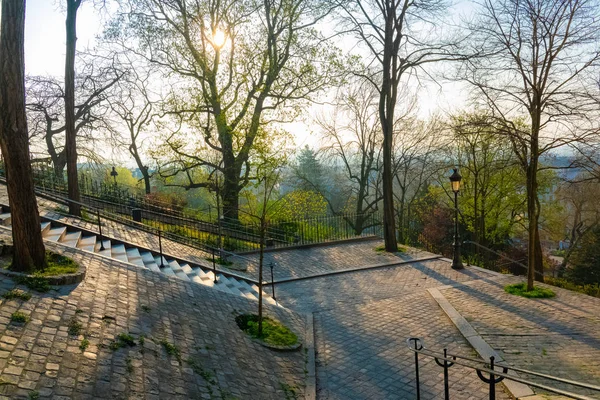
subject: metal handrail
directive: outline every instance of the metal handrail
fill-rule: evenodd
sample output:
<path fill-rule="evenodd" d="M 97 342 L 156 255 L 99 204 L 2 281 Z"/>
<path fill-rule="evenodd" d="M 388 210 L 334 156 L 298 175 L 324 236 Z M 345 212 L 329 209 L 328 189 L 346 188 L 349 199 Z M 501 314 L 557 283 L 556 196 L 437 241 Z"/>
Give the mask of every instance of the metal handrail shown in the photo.
<path fill-rule="evenodd" d="M 525 271 L 528 271 L 529 267 L 521 262 L 519 261 L 514 260 L 498 252 L 480 244 L 476 242 L 468 240 L 464 240 L 462 244 L 472 244 L 476 246 L 494 254 L 509 261 L 513 264 L 515 264 L 525 269 Z M 539 271 L 534 270 L 534 273 L 538 275 L 544 276 L 544 274 L 539 272 Z"/>
<path fill-rule="evenodd" d="M 417 337 L 410 337 L 406 342 L 409 349 L 415 353 L 415 363 L 417 390 L 417 399 L 420 400 L 420 389 L 419 362 L 418 355 L 421 354 L 435 359 L 436 364 L 444 368 L 444 378 L 445 400 L 449 400 L 449 392 L 448 369 L 454 365 L 460 365 L 475 370 L 480 379 L 489 385 L 490 400 L 495 400 L 495 385 L 505 379 L 517 382 L 551 392 L 576 399 L 581 400 L 593 400 L 593 398 L 531 381 L 509 373 L 516 372 L 542 378 L 569 385 L 600 392 L 600 386 L 562 378 L 553 376 L 524 369 L 518 368 L 495 362 L 495 357 L 491 355 L 489 362 L 476 359 L 448 353 L 446 348 L 442 353 L 429 350 L 424 347 L 422 339 Z M 484 378 L 483 373 L 489 374 L 489 378 Z M 494 369 L 496 367 L 502 368 L 501 372 Z"/>

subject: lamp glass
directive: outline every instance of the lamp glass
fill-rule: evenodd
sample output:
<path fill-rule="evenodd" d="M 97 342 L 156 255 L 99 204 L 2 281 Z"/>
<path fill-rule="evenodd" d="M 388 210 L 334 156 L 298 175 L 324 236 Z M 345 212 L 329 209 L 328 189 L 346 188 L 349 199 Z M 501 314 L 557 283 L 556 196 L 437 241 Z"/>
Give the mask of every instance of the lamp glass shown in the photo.
<path fill-rule="evenodd" d="M 451 181 L 452 189 L 453 192 L 458 192 L 460 189 L 460 181 Z"/>

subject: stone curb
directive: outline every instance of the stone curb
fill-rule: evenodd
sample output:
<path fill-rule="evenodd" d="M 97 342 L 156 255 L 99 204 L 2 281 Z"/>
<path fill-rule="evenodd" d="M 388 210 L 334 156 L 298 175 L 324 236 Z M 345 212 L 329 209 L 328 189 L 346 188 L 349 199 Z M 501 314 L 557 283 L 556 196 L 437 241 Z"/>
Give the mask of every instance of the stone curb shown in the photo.
<path fill-rule="evenodd" d="M 457 311 L 437 288 L 426 289 L 429 293 L 447 315 L 459 331 L 476 351 L 482 359 L 486 360 L 493 356 L 497 362 L 504 362 L 505 360 L 481 337 L 467 320 Z M 529 386 L 521 383 L 505 379 L 502 383 L 513 397 L 517 399 L 524 398 L 528 396 L 534 396 L 535 394 Z M 516 375 L 512 370 L 509 374 Z"/>
<path fill-rule="evenodd" d="M 427 261 L 438 260 L 440 256 L 429 256 L 431 257 L 426 257 L 387 263 L 377 264 L 354 268 L 348 269 L 343 269 L 334 271 L 330 271 L 314 275 L 299 277 L 285 278 L 274 281 L 274 284 L 278 284 L 323 277 L 341 274 L 357 272 L 368 270 L 378 269 L 403 265 Z"/>
<path fill-rule="evenodd" d="M 314 314 L 309 312 L 306 316 L 306 327 L 305 342 L 307 369 L 305 396 L 305 400 L 316 400 L 316 367 L 315 344 L 314 319 Z"/>

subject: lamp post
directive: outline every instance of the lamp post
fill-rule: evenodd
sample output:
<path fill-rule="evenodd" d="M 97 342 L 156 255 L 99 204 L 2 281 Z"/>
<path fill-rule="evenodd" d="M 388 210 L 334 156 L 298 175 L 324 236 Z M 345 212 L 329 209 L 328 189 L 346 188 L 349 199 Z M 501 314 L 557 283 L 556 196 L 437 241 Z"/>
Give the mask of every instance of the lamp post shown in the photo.
<path fill-rule="evenodd" d="M 116 181 L 117 175 L 118 177 L 118 172 L 116 170 L 114 166 L 113 165 L 112 170 L 110 173 L 111 176 L 113 177 L 115 186 L 116 186 L 117 182 Z"/>
<path fill-rule="evenodd" d="M 452 190 L 454 193 L 455 218 L 454 221 L 454 244 L 453 242 L 454 250 L 453 259 L 451 268 L 457 270 L 465 268 L 462 263 L 461 258 L 460 240 L 458 228 L 458 193 L 460 190 L 460 183 L 462 178 L 457 169 L 453 169 L 453 174 L 449 178 L 451 182 Z"/>

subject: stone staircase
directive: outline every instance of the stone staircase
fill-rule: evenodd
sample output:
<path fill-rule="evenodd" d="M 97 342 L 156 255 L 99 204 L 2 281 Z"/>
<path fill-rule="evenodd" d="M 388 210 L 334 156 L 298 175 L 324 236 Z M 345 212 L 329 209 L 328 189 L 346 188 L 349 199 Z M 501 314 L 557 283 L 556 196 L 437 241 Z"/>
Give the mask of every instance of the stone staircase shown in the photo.
<path fill-rule="evenodd" d="M 104 250 L 101 245 L 100 240 L 96 233 L 85 231 L 75 227 L 42 217 L 41 227 L 44 240 L 59 243 L 66 246 L 76 248 L 126 263 L 131 264 L 183 280 L 210 287 L 217 290 L 258 301 L 259 289 L 257 284 L 245 278 L 229 273 L 217 271 L 215 280 L 215 274 L 211 268 L 177 258 L 165 255 L 161 258 L 159 253 L 136 245 L 105 237 L 102 239 Z M 0 206 L 0 225 L 11 226 L 11 215 L 6 206 Z M 277 305 L 276 301 L 263 290 L 263 302 Z"/>

